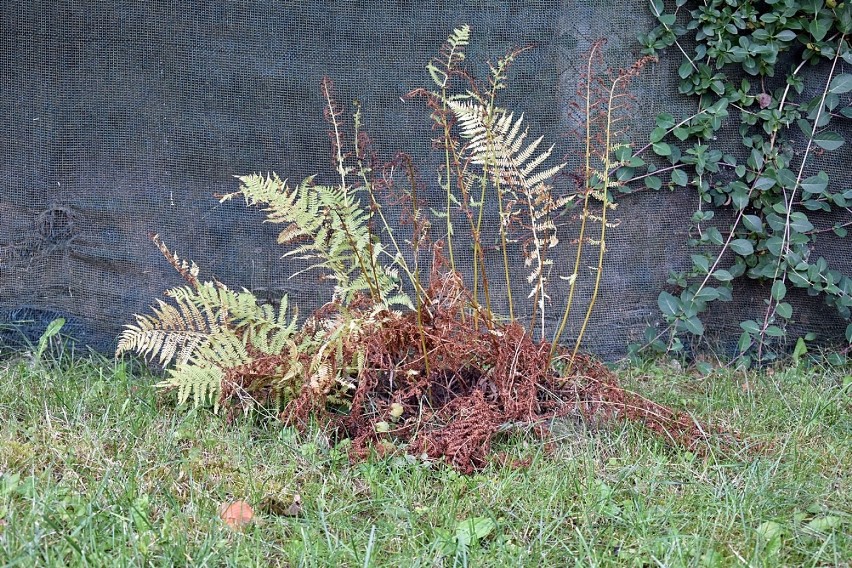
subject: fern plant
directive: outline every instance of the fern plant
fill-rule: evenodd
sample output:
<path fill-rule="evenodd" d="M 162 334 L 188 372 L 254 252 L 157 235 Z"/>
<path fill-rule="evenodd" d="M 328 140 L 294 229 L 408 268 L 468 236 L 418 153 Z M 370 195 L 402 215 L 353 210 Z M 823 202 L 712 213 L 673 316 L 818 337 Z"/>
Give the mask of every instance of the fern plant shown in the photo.
<path fill-rule="evenodd" d="M 429 330 L 433 298 L 420 282 L 419 250 L 429 223 L 422 220 L 412 162 L 401 160 L 412 187 L 406 195 L 416 227 L 411 242 L 414 262 L 411 267 L 385 215 L 362 143 L 360 106 L 354 116 L 354 151 L 347 150 L 343 109 L 336 103 L 330 80 L 322 82 L 336 181 L 331 184 L 318 183 L 313 175 L 293 187 L 275 173 L 237 176 L 239 189 L 220 198 L 221 203 L 241 196 L 247 205 L 263 207 L 269 222 L 282 225 L 277 241 L 288 249 L 283 256 L 304 259 L 336 284 L 328 308 L 298 327 L 285 295 L 278 309 L 260 303 L 250 291 L 234 291 L 218 281 L 200 282 L 198 266 L 180 258 L 155 238 L 161 252 L 189 284 L 168 290 L 149 315 L 137 315 L 121 336 L 117 353 L 136 352 L 168 368 L 168 375 L 159 386 L 177 389 L 179 401 L 212 402 L 215 407 L 239 391 L 291 393 L 306 390 L 326 400 L 338 393 L 343 404 L 362 371 L 369 335 L 401 316 L 392 310 L 397 307 L 415 311 L 420 353 L 428 377 L 430 371 Z M 532 310 L 529 333 L 545 339 L 550 279 L 554 263 L 549 251 L 560 243 L 553 217 L 573 196 L 553 194 L 553 179 L 567 164 L 548 165 L 555 147 L 542 147 L 543 137 L 531 138 L 524 117 L 497 106 L 498 93 L 507 87 L 507 69 L 525 48 L 511 51 L 492 65 L 488 84 L 482 89 L 460 68 L 471 31 L 465 26 L 455 29 L 427 69 L 439 92 L 427 91 L 435 122 L 443 133 L 444 169 L 439 181 L 446 194 L 446 229 L 450 268 L 454 272 L 452 215 L 456 206 L 467 217 L 473 251 L 473 294 L 468 303 L 458 302 L 461 322 L 471 316 L 476 330 L 480 321 L 491 331 L 501 319 L 492 313 L 480 236 L 489 189 L 493 190 L 500 213 L 499 229 L 510 321 L 515 320 L 508 238 L 510 225 L 527 231 L 523 258 Z M 619 147 L 610 140 L 611 115 L 598 169 L 587 165 L 583 227 L 588 218 L 601 222 L 600 249 L 595 291 L 576 344 L 578 348 L 597 294 L 604 251 L 612 173 L 619 164 L 613 157 Z M 583 238 L 582 232 L 570 284 L 573 298 Z M 469 88 L 460 93 L 451 91 L 451 80 L 462 76 Z M 609 94 L 609 109 L 614 108 L 621 79 L 615 80 Z M 590 212 L 589 198 L 602 202 L 601 215 Z M 554 340 L 554 351 L 567 318 L 567 311 Z M 485 307 L 481 310 L 477 288 L 481 283 Z M 414 300 L 406 293 L 400 273 L 404 275 Z M 479 200 L 471 198 L 477 188 Z"/>
<path fill-rule="evenodd" d="M 164 292 L 168 301 L 158 299 L 152 315 L 135 315 L 135 324 L 127 325 L 120 337 L 116 353 L 135 352 L 150 359 L 156 359 L 161 366 L 168 368 L 168 376 L 157 386 L 177 389 L 179 404 L 191 399 L 197 404 L 211 403 L 218 408 L 224 380 L 229 373 L 251 364 L 257 358 L 266 355 L 278 355 L 293 348 L 292 340 L 297 328 L 295 315 L 288 316 L 288 298 L 284 295 L 277 310 L 270 304 L 258 305 L 256 297 L 247 290 L 237 292 L 218 282 L 201 282 L 197 280 L 199 270 L 196 264 L 181 263 L 176 255 L 170 253 L 169 260 L 188 277 L 190 285 L 173 288 Z M 269 382 L 284 376 L 270 376 Z M 161 250 L 169 251 L 161 243 Z"/>

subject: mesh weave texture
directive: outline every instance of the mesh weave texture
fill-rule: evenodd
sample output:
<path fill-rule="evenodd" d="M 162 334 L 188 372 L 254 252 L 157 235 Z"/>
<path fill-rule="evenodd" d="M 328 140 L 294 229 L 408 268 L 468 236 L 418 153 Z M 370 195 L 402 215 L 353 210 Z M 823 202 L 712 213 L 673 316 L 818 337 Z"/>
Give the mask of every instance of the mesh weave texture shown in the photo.
<path fill-rule="evenodd" d="M 333 181 L 320 86 L 323 75 L 335 81 L 340 102 L 350 110 L 353 98 L 363 103 L 364 121 L 380 155 L 389 158 L 398 150 L 414 156 L 428 200 L 438 208 L 444 196 L 434 174 L 441 152 L 431 149 L 431 123 L 422 101 L 400 99 L 411 90 L 431 83 L 424 67 L 453 28 L 469 22 L 473 33 L 467 63 L 475 75 L 487 77 L 486 59 L 494 60 L 515 46 L 533 45 L 515 64 L 501 105 L 517 111 L 576 168 L 581 154 L 569 109 L 592 42 L 606 37 L 605 60 L 614 67 L 627 67 L 640 56 L 636 34 L 653 26 L 644 1 L 408 2 L 129 1 L 5 0 L 0 11 L 0 322 L 17 323 L 32 339 L 58 314 L 69 318 L 70 333 L 98 350 L 112 350 L 120 327 L 180 280 L 149 239 L 154 232 L 183 257 L 195 259 L 204 272 L 236 288 L 247 287 L 264 299 L 288 293 L 304 314 L 327 300 L 329 291 L 311 273 L 290 279 L 294 266 L 275 243 L 276 228 L 261 223 L 264 215 L 235 201 L 220 205 L 214 195 L 236 191 L 235 174 L 274 171 L 294 182 L 314 173 Z M 623 355 L 629 342 L 640 340 L 646 325 L 660 321 L 656 300 L 670 270 L 688 268 L 692 251 L 686 245 L 689 218 L 698 205 L 694 192 L 684 189 L 674 192 L 643 192 L 619 198 L 618 227 L 611 231 L 601 295 L 584 348 L 609 360 Z M 658 111 L 687 117 L 695 103 L 677 95 L 678 54 L 667 52 L 659 63 L 648 66 L 633 84 L 632 139 L 645 141 Z M 710 343 L 731 352 L 739 320 L 762 311 L 766 288 L 747 282 L 735 288 L 735 302 L 712 308 Z M 795 294 L 799 324 L 828 338 L 841 336 L 845 324 L 821 300 Z M 850 250 L 843 241 L 826 235 L 817 250 L 847 275 L 850 271 Z M 849 179 L 849 144 L 815 165 L 836 180 Z M 499 250 L 488 250 L 495 299 L 501 298 Z M 551 327 L 559 320 L 566 284 L 552 288 Z M 570 272 L 569 246 L 555 252 L 556 271 Z M 567 246 L 576 223 L 568 215 L 558 229 Z M 581 306 L 590 293 L 590 277 L 580 284 Z M 497 214 L 492 210 L 487 225 L 497 227 Z M 567 176 L 556 184 L 572 184 Z"/>

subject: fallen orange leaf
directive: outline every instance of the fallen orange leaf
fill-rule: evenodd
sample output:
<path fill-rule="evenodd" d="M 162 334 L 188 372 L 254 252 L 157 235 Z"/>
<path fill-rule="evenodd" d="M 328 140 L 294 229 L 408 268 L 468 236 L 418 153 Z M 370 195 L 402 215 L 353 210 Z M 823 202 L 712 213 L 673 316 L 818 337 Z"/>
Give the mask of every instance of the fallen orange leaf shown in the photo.
<path fill-rule="evenodd" d="M 252 521 L 253 517 L 253 509 L 249 504 L 243 501 L 237 501 L 230 503 L 223 503 L 219 508 L 219 516 L 231 529 L 240 529 L 244 526 Z"/>

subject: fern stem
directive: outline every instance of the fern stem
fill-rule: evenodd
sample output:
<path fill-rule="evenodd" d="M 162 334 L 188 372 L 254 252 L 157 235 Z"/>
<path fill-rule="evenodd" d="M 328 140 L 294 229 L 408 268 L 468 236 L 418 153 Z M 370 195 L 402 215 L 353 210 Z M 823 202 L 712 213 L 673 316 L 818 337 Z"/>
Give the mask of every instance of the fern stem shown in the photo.
<path fill-rule="evenodd" d="M 494 104 L 496 96 L 496 89 L 492 89 L 487 106 L 486 132 L 488 141 L 488 148 L 492 149 L 492 153 L 489 157 L 492 163 L 486 164 L 485 173 L 489 166 L 494 168 L 492 178 L 497 199 L 500 221 L 500 233 L 503 262 L 510 321 L 514 321 L 515 317 L 507 248 L 506 225 L 503 220 L 503 193 L 499 179 L 499 175 L 496 157 L 493 153 L 494 143 L 493 133 L 494 117 Z M 482 179 L 482 190 L 480 200 L 480 207 L 477 228 L 478 233 L 481 228 L 488 176 L 484 175 Z M 486 290 L 485 296 L 487 312 L 490 320 L 494 318 L 490 305 L 490 298 Z M 482 267 L 484 286 L 487 286 L 484 259 Z"/>
<path fill-rule="evenodd" d="M 595 54 L 599 44 L 595 43 L 592 48 L 587 61 L 585 109 L 585 123 L 586 128 L 585 141 L 584 201 L 581 216 L 581 221 L 573 270 L 570 279 L 569 293 L 562 319 L 552 342 L 549 357 L 551 361 L 567 323 L 572 305 L 579 273 L 579 269 L 582 258 L 582 253 L 589 210 L 589 203 L 591 192 L 590 182 L 591 178 L 591 110 L 592 106 L 591 95 L 592 66 Z"/>
<path fill-rule="evenodd" d="M 417 187 L 412 160 L 406 158 L 404 161 L 409 179 L 411 184 L 411 190 L 414 225 L 413 229 L 414 233 L 414 280 L 415 288 L 422 289 L 420 278 L 419 259 L 419 246 L 420 236 L 417 222 L 419 215 L 417 196 Z M 423 306 L 419 291 L 416 291 L 415 296 L 416 308 L 416 317 L 422 353 L 427 381 L 431 374 L 426 340 L 426 336 L 423 323 Z"/>
<path fill-rule="evenodd" d="M 340 189 L 346 202 L 350 199 L 348 192 L 349 188 L 346 180 L 347 172 L 342 151 L 342 141 L 337 119 L 337 110 L 331 94 L 330 82 L 327 78 L 322 81 L 322 91 L 325 98 L 328 111 L 328 120 L 332 125 L 334 133 L 334 144 L 336 153 L 337 171 L 341 177 Z M 378 281 L 371 281 L 364 261 L 357 247 L 357 243 L 350 230 L 346 216 L 334 207 L 334 212 L 340 222 L 352 252 L 356 259 L 370 289 L 371 298 L 375 302 L 383 301 Z"/>
<path fill-rule="evenodd" d="M 371 212 L 374 212 L 378 204 L 374 195 L 372 183 L 367 174 L 367 170 L 364 165 L 359 142 L 359 137 L 361 122 L 361 106 L 359 102 L 355 100 L 356 111 L 353 118 L 354 134 L 354 146 L 359 175 L 370 198 L 371 204 Z M 374 240 L 373 224 L 371 222 L 367 224 L 368 236 L 368 249 L 373 279 L 377 289 L 381 288 L 379 282 L 378 269 L 376 263 L 376 258 Z"/>
<path fill-rule="evenodd" d="M 447 98 L 446 87 L 441 89 L 442 111 L 442 119 L 444 130 L 445 162 L 445 173 L 446 183 L 445 187 L 446 197 L 446 211 L 447 243 L 450 265 L 453 272 L 456 272 L 456 268 L 454 256 L 454 250 L 452 238 L 453 234 L 453 227 L 451 217 L 452 191 L 450 168 L 450 149 L 449 145 L 452 143 L 449 122 L 447 119 L 447 106 L 446 102 Z"/>
<path fill-rule="evenodd" d="M 601 195 L 603 206 L 601 216 L 601 230 L 598 259 L 594 285 L 592 295 L 589 302 L 584 319 L 577 337 L 570 361 L 566 371 L 570 373 L 579 350 L 587 327 L 598 296 L 603 269 L 603 261 L 606 249 L 607 212 L 610 206 L 608 193 L 609 189 L 610 171 L 612 163 L 611 158 L 611 147 L 612 103 L 618 83 L 626 76 L 622 75 L 613 80 L 609 93 L 609 99 L 607 105 L 606 132 L 606 140 L 604 154 L 602 158 L 603 166 L 601 173 L 602 181 Z"/>
<path fill-rule="evenodd" d="M 324 79 L 322 83 L 322 91 L 325 97 L 329 120 L 331 123 L 334 131 L 334 135 L 336 156 L 336 169 L 341 179 L 340 186 L 345 195 L 348 191 L 348 186 L 346 180 L 346 170 L 343 157 L 341 143 L 341 137 L 336 117 L 337 115 L 334 101 L 330 92 L 329 79 Z"/>

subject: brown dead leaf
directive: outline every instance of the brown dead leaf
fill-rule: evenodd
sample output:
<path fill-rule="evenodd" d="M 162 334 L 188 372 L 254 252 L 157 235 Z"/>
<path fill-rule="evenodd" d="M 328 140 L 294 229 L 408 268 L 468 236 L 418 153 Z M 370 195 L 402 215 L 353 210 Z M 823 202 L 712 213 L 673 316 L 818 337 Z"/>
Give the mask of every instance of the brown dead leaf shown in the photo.
<path fill-rule="evenodd" d="M 278 516 L 295 517 L 301 515 L 302 511 L 301 499 L 300 495 L 295 494 L 289 502 L 273 496 L 267 496 L 261 501 L 260 510 L 271 515 Z"/>
<path fill-rule="evenodd" d="M 353 490 L 353 494 L 359 496 L 371 496 L 371 489 L 368 483 L 361 479 L 357 478 L 352 481 Z"/>
<path fill-rule="evenodd" d="M 221 504 L 219 508 L 219 517 L 232 529 L 239 530 L 252 521 L 254 515 L 252 507 L 247 503 L 243 501 L 233 501 L 235 502 Z"/>

